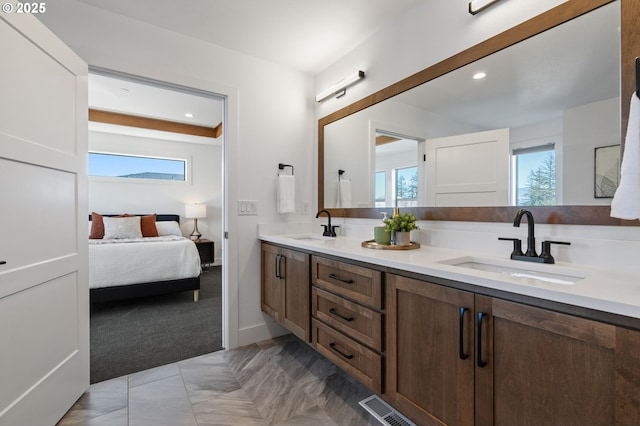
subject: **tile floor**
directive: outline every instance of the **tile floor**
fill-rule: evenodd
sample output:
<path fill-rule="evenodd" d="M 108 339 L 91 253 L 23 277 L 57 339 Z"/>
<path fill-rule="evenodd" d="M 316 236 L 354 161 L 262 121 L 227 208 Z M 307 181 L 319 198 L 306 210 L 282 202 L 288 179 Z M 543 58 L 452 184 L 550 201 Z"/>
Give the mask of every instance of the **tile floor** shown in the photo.
<path fill-rule="evenodd" d="M 98 426 L 165 426 L 282 425 L 308 426 L 336 425 L 380 425 L 357 402 L 372 394 L 366 388 L 305 344 L 290 335 L 227 351 L 221 351 L 94 384 L 89 389 L 61 420 L 57 426 L 75 425 Z"/>

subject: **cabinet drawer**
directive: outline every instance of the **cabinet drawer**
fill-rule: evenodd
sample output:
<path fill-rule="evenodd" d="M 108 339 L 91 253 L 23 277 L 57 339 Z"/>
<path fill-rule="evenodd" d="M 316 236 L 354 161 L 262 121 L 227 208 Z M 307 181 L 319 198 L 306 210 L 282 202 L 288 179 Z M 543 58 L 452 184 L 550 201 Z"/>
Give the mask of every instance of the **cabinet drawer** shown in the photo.
<path fill-rule="evenodd" d="M 330 325 L 334 328 L 376 350 L 382 353 L 382 314 L 369 308 L 363 306 L 349 301 L 341 297 L 318 288 L 312 287 L 312 315 L 319 320 Z"/>
<path fill-rule="evenodd" d="M 312 265 L 312 281 L 314 285 L 344 296 L 351 299 L 378 309 L 382 309 L 382 275 L 380 271 L 376 271 L 371 269 L 320 257 L 313 256 Z"/>
<path fill-rule="evenodd" d="M 339 332 L 335 330 L 315 319 L 312 319 L 312 327 L 313 345 L 315 349 L 333 362 L 338 366 L 353 376 L 375 392 L 382 393 L 382 356 L 358 343 Z"/>

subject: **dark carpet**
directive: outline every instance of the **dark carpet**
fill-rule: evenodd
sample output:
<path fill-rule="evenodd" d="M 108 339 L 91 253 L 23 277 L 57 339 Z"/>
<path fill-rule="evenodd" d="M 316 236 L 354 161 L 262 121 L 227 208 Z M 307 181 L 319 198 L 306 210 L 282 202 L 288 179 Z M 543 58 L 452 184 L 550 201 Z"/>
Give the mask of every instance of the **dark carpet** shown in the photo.
<path fill-rule="evenodd" d="M 192 291 L 113 302 L 91 304 L 90 320 L 90 382 L 94 383 L 212 352 L 222 349 L 221 337 L 222 333 L 221 316 L 222 297 L 221 284 L 221 266 L 202 272 L 199 301 L 194 303 Z"/>

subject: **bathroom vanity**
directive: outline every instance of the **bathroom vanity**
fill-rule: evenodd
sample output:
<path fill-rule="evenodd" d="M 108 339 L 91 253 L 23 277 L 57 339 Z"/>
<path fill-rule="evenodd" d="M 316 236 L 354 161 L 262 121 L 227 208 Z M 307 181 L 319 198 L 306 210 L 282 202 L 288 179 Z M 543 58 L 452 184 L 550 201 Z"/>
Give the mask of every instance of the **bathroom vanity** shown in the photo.
<path fill-rule="evenodd" d="M 361 240 L 347 237 L 329 238 L 306 236 L 262 236 L 263 310 L 402 412 L 419 425 L 443 424 L 476 425 L 495 424 L 587 424 L 591 425 L 634 424 L 640 417 L 640 289 L 635 288 L 633 275 L 563 264 L 537 266 L 507 259 L 478 257 L 475 253 L 432 247 L 408 251 L 379 251 L 360 247 Z M 268 253 L 287 252 L 285 264 L 293 257 L 301 269 L 286 279 L 285 300 L 290 293 L 296 299 L 283 304 L 305 308 L 308 321 L 300 311 L 294 326 L 281 315 L 274 315 L 265 304 L 265 271 L 270 269 Z"/>

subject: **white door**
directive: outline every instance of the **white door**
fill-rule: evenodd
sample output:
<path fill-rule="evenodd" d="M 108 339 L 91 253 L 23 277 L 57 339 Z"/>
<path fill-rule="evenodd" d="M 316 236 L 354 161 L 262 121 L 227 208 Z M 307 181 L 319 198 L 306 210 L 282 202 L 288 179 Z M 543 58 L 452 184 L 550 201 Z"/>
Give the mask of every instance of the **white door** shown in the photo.
<path fill-rule="evenodd" d="M 509 205 L 509 171 L 510 167 L 509 138 L 509 128 L 427 140 L 426 145 L 427 160 L 426 169 L 427 206 L 434 207 L 488 206 L 502 206 Z"/>
<path fill-rule="evenodd" d="M 89 316 L 87 238 L 87 66 L 36 19 L 27 14 L 8 13 L 4 6 L 0 16 L 0 394 L 0 425 L 53 426 L 89 386 Z"/>

